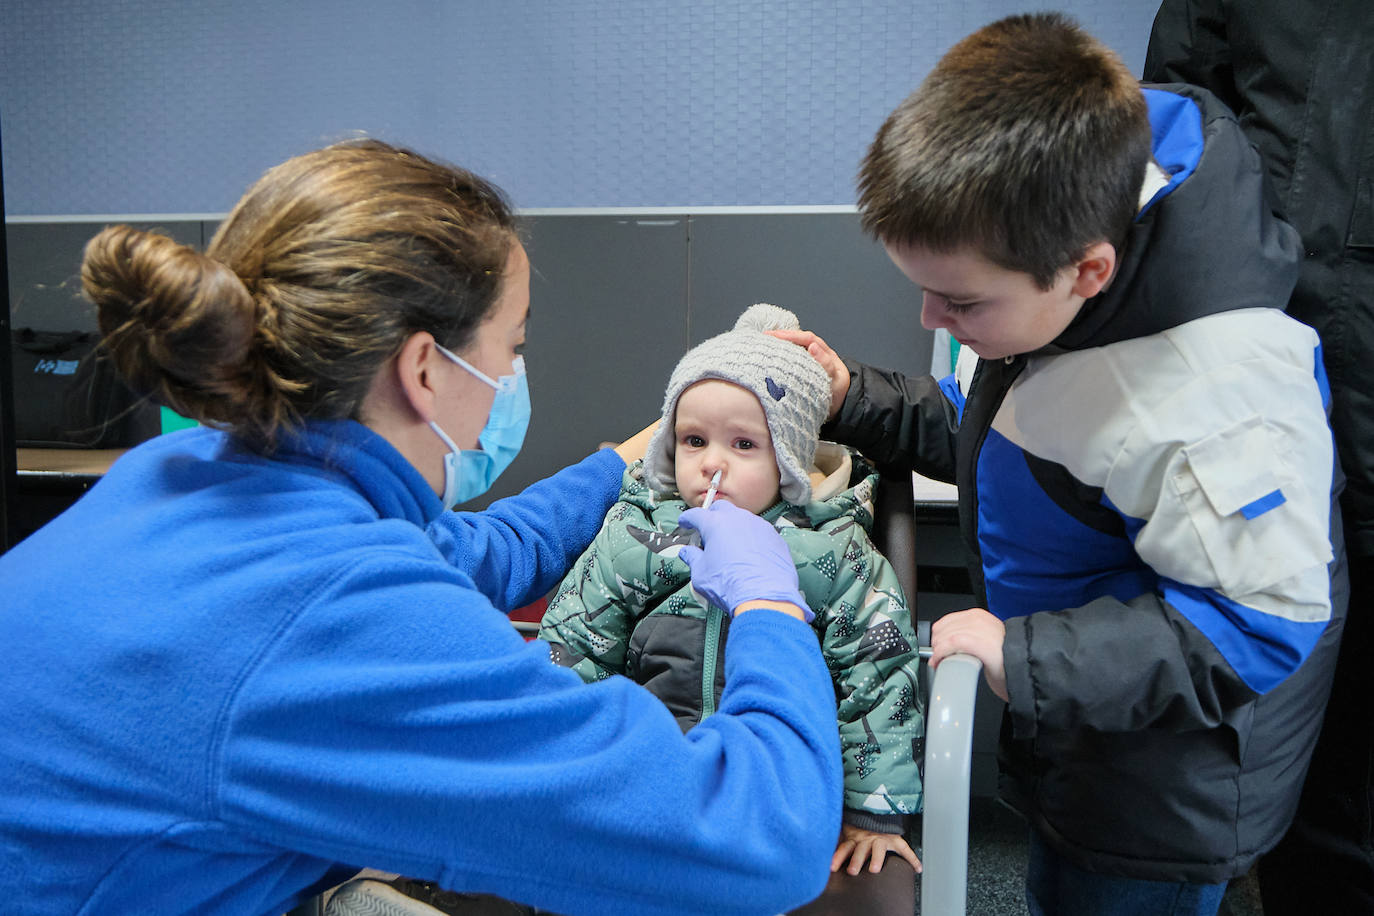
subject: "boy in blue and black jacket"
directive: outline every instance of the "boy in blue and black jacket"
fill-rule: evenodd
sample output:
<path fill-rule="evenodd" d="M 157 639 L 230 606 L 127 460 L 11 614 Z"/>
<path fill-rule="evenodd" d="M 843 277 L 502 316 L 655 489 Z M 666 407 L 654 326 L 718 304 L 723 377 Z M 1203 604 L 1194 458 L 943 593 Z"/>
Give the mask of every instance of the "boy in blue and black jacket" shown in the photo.
<path fill-rule="evenodd" d="M 1326 382 L 1316 332 L 1283 315 L 1301 255 L 1297 234 L 1272 213 L 1258 158 L 1227 109 L 1205 92 L 1182 86 L 1140 86 L 1114 54 L 1061 15 L 1010 16 L 957 44 L 880 129 L 861 168 L 859 209 L 863 223 L 922 292 L 922 324 L 947 329 L 964 347 L 951 377 L 915 379 L 842 360 L 807 332 L 784 335 L 806 346 L 832 376 L 832 409 L 826 435 L 856 446 L 880 463 L 906 465 L 959 486 L 961 525 L 981 605 L 935 622 L 933 665 L 956 650 L 980 656 L 990 686 L 1008 702 L 1001 749 L 1004 794 L 1033 824 L 1027 896 L 1032 913 L 1216 913 L 1226 884 L 1278 840 L 1293 813 L 1329 687 L 1345 609 L 1345 576 Z"/>

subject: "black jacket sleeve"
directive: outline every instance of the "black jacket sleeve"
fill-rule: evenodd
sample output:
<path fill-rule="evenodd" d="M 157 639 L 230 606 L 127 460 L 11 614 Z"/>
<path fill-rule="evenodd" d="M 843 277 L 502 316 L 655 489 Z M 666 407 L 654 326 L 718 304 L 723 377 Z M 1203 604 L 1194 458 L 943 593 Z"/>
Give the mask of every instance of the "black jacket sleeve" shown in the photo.
<path fill-rule="evenodd" d="M 822 429 L 822 436 L 854 447 L 883 469 L 909 469 L 936 480 L 953 483 L 955 476 L 955 435 L 958 424 L 957 410 L 932 376 L 908 376 L 898 372 L 878 369 L 847 360 L 851 378 L 849 391 L 838 415 Z"/>

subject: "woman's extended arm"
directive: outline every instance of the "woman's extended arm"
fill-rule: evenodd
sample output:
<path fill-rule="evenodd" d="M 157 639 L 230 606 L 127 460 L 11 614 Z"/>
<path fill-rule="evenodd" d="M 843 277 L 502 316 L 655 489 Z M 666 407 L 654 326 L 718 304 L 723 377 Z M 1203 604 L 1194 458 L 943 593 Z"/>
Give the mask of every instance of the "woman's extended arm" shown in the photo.
<path fill-rule="evenodd" d="M 495 501 L 483 512 L 445 512 L 429 526 L 429 534 L 447 560 L 457 568 L 466 571 L 496 606 L 507 613 L 543 596 L 562 577 L 594 537 L 605 514 L 617 496 L 625 464 L 613 450 L 604 449 L 511 497 Z"/>
<path fill-rule="evenodd" d="M 784 911 L 814 897 L 824 885 L 839 826 L 841 777 L 830 678 L 811 628 L 782 614 L 749 613 L 733 622 L 726 654 L 726 684 L 718 712 L 684 735 L 663 704 L 624 677 L 585 686 L 573 673 L 552 665 L 541 643 L 524 643 L 478 593 L 454 583 L 430 582 L 434 563 L 389 557 L 358 563 L 247 672 L 235 697 L 228 698 L 213 793 L 222 819 L 247 837 L 290 836 L 292 848 L 323 859 L 359 862 L 459 889 L 492 893 L 562 912 L 758 914 Z"/>

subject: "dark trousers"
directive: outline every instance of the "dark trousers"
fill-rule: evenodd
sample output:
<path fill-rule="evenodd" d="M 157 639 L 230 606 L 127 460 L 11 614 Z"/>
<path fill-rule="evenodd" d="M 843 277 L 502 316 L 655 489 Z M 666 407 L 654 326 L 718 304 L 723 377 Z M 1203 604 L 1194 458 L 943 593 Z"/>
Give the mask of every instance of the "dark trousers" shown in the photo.
<path fill-rule="evenodd" d="M 1264 916 L 1315 916 L 1319 914 L 1374 914 L 1374 849 L 1370 815 L 1374 805 L 1374 655 L 1374 574 L 1374 557 L 1350 557 L 1350 601 L 1333 687 L 1294 822 L 1280 844 L 1260 861 L 1259 878 Z"/>
<path fill-rule="evenodd" d="M 1079 868 L 1055 853 L 1032 828 L 1027 873 L 1027 905 L 1031 916 L 1216 916 L 1227 884 L 1176 883 L 1100 875 Z"/>

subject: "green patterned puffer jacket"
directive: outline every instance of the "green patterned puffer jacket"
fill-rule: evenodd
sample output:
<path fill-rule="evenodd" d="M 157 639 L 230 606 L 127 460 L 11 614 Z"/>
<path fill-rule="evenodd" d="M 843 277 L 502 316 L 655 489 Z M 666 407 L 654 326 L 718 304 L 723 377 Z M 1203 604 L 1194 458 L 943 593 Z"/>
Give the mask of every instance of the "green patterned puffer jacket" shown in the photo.
<path fill-rule="evenodd" d="M 870 541 L 873 493 L 878 478 L 871 468 L 838 446 L 823 442 L 816 458 L 827 478 L 814 488 L 818 497 L 805 507 L 780 502 L 762 515 L 780 531 L 795 561 L 801 589 L 816 618 L 812 624 L 833 677 L 845 774 L 846 821 L 872 829 L 896 832 L 893 816 L 919 812 L 923 794 L 918 764 L 923 754 L 924 702 L 918 691 L 917 646 L 906 601 L 893 569 Z M 690 589 L 688 568 L 677 554 L 694 534 L 676 523 L 686 505 L 679 499 L 656 498 L 642 481 L 638 461 L 625 471 L 620 496 L 593 542 L 559 586 L 543 619 L 539 637 L 550 644 L 553 661 L 576 671 L 588 682 L 616 675 L 627 675 L 661 698 L 685 731 L 714 711 L 722 690 L 729 617 L 719 608 L 709 607 Z"/>

